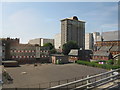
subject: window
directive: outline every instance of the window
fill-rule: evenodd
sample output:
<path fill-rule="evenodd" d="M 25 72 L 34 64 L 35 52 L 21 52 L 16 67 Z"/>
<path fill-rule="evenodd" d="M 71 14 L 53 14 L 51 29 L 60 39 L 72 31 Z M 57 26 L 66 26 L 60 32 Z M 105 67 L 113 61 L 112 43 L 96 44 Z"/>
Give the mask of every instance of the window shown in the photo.
<path fill-rule="evenodd" d="M 13 55 L 12 58 L 15 58 Z"/>
<path fill-rule="evenodd" d="M 25 57 L 28 58 L 29 58 L 29 56 Z"/>
<path fill-rule="evenodd" d="M 18 56 L 15 57 L 18 58 Z"/>
<path fill-rule="evenodd" d="M 23 56 L 23 58 L 26 58 L 26 56 Z"/>
<path fill-rule="evenodd" d="M 22 58 L 22 56 L 19 56 L 19 58 Z"/>

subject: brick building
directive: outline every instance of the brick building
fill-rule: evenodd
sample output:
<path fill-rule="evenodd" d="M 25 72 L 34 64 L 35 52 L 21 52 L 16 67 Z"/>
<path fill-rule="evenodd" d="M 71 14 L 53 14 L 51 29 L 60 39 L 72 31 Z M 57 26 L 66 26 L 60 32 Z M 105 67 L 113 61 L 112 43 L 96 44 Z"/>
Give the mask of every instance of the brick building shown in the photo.
<path fill-rule="evenodd" d="M 71 49 L 70 53 L 68 54 L 69 56 L 69 60 L 70 62 L 74 62 L 78 60 L 81 60 L 90 61 L 92 52 L 92 50 L 86 50 L 82 49 L 84 50 L 75 49 Z"/>
<path fill-rule="evenodd" d="M 118 37 L 120 32 L 119 30 L 117 31 L 104 32 L 101 34 L 101 38 L 96 42 L 95 46 L 95 50 L 93 56 L 93 58 L 91 59 L 96 60 L 105 60 L 102 58 L 105 58 L 105 57 L 109 59 L 112 59 L 111 54 L 113 56 L 119 54 L 120 54 L 120 38 Z M 101 54 L 95 54 L 97 53 L 103 53 Z M 97 58 L 97 57 L 101 57 L 101 58 Z"/>
<path fill-rule="evenodd" d="M 19 38 L 17 38 L 13 39 L 8 37 L 9 38 L 0 38 L 0 40 L 2 43 L 2 57 L 3 61 L 5 59 L 10 59 L 10 47 L 13 45 L 18 45 L 19 43 Z"/>
<path fill-rule="evenodd" d="M 38 61 L 39 62 L 49 62 L 49 47 L 42 47 L 34 45 L 28 44 L 21 44 L 19 43 L 19 39 L 4 38 L 5 39 L 1 39 L 2 41 L 2 47 L 5 49 L 2 49 L 2 53 L 4 53 L 1 55 L 4 55 L 3 58 L 4 56 L 3 60 L 15 60 L 19 62 L 20 63 L 33 63 Z"/>

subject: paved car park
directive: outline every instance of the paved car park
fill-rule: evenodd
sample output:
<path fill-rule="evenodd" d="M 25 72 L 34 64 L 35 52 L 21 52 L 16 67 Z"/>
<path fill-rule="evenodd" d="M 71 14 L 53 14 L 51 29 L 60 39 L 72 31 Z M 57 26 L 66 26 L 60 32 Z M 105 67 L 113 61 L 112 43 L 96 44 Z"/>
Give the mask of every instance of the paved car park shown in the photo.
<path fill-rule="evenodd" d="M 76 64 L 65 64 L 61 65 L 49 64 L 40 64 L 36 66 L 33 65 L 35 64 L 25 64 L 27 65 L 22 65 L 19 67 L 7 67 L 5 68 L 6 70 L 10 75 L 13 79 L 13 83 L 9 84 L 3 85 L 3 88 L 13 88 L 17 87 L 20 88 L 24 86 L 38 85 L 39 83 L 43 83 L 47 82 L 63 80 L 69 79 L 77 77 L 79 77 L 96 74 L 101 72 L 105 72 L 108 70 L 97 68 L 92 67 Z"/>

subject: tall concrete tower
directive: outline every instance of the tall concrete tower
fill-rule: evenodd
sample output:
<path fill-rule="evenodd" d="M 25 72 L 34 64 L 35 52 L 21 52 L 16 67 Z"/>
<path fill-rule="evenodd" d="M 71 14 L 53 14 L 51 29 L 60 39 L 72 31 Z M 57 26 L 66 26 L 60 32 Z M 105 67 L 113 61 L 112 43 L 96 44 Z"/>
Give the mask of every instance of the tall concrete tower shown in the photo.
<path fill-rule="evenodd" d="M 74 41 L 78 44 L 79 48 L 83 48 L 84 50 L 85 46 L 85 22 L 83 21 L 77 20 L 79 19 L 75 16 L 71 17 L 73 18 L 68 18 L 61 20 L 61 45 L 62 45 L 67 42 L 72 40 L 73 41 Z"/>

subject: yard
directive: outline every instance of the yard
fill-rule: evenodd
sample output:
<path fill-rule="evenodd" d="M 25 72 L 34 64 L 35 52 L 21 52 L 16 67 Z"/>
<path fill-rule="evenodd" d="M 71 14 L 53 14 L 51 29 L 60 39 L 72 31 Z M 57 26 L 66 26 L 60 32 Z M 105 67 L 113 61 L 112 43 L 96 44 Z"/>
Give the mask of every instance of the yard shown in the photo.
<path fill-rule="evenodd" d="M 32 64 L 25 64 L 27 65 L 22 65 L 19 67 L 7 67 L 5 68 L 6 70 L 10 75 L 13 79 L 13 83 L 11 84 L 7 84 L 5 85 L 4 83 L 3 88 L 16 88 L 14 87 L 20 88 L 24 87 L 25 88 L 29 87 L 32 88 L 36 88 L 40 87 L 44 82 L 44 84 L 52 81 L 67 80 L 67 79 L 69 80 L 76 77 L 76 79 L 79 79 L 88 75 L 98 74 L 97 73 L 108 71 L 107 70 L 98 68 L 91 67 L 77 64 L 65 64 L 61 65 L 49 64 L 43 64 L 36 66 L 35 66 Z"/>

